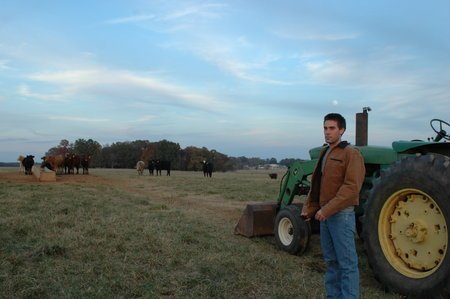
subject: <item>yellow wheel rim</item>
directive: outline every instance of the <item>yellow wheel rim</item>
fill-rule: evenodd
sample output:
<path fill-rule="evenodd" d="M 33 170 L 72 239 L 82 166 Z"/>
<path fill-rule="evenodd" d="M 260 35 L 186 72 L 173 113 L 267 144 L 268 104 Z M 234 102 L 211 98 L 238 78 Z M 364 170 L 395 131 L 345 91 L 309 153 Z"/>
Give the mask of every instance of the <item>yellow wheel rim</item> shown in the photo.
<path fill-rule="evenodd" d="M 444 260 L 448 246 L 448 228 L 445 218 L 436 202 L 427 194 L 418 189 L 403 189 L 391 195 L 384 204 L 381 210 L 378 225 L 378 235 L 382 250 L 389 263 L 399 272 L 408 277 L 417 279 L 426 277 L 430 275 L 438 269 Z"/>

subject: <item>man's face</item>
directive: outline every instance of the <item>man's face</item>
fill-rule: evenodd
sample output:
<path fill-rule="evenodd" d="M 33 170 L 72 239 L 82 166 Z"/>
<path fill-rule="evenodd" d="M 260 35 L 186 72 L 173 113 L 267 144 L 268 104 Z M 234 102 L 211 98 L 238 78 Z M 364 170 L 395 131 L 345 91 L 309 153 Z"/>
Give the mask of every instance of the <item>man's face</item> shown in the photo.
<path fill-rule="evenodd" d="M 339 129 L 337 121 L 333 120 L 328 120 L 324 122 L 324 135 L 326 143 L 327 143 L 331 146 L 338 144 L 340 142 L 341 136 L 344 132 L 345 131 L 343 128 Z"/>

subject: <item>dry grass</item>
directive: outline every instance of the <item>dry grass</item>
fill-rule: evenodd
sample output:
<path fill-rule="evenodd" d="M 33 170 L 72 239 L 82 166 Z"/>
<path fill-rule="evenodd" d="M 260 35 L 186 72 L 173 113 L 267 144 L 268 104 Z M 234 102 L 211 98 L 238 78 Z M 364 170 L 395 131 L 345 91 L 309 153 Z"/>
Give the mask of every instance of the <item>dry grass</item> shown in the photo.
<path fill-rule="evenodd" d="M 136 170 L 115 170 L 93 169 L 90 175 L 60 176 L 54 183 L 39 183 L 34 177 L 20 174 L 14 168 L 0 168 L 0 283 L 1 297 L 10 298 L 36 297 L 53 298 L 57 297 L 80 298 L 90 297 L 103 298 L 157 297 L 174 298 L 324 298 L 323 277 L 324 267 L 316 234 L 306 255 L 292 256 L 276 249 L 273 237 L 247 239 L 232 233 L 247 201 L 274 200 L 278 194 L 279 180 L 271 180 L 266 171 L 246 171 L 230 173 L 214 173 L 213 178 L 204 178 L 200 172 L 173 172 L 171 177 L 138 176 Z M 383 292 L 381 287 L 372 277 L 359 243 L 362 298 L 400 298 Z"/>

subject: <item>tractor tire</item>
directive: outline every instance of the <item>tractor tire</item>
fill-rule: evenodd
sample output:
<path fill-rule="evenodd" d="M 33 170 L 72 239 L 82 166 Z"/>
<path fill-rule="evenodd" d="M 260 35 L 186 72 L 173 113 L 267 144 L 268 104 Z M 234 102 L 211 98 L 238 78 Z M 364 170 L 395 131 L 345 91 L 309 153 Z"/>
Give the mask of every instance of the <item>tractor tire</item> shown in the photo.
<path fill-rule="evenodd" d="M 293 205 L 289 205 L 278 212 L 275 221 L 275 226 L 274 230 L 276 243 L 279 249 L 280 249 L 294 255 L 300 255 L 305 251 L 309 243 L 311 232 L 311 228 L 309 222 L 306 221 L 300 216 L 301 212 L 298 206 Z"/>
<path fill-rule="evenodd" d="M 411 156 L 398 161 L 387 170 L 382 172 L 380 177 L 375 181 L 366 205 L 363 229 L 364 244 L 370 266 L 373 270 L 375 278 L 388 290 L 404 295 L 410 298 L 449 298 L 450 292 L 450 259 L 449 242 L 450 206 L 450 174 L 449 157 L 437 154 L 430 154 L 422 156 Z"/>

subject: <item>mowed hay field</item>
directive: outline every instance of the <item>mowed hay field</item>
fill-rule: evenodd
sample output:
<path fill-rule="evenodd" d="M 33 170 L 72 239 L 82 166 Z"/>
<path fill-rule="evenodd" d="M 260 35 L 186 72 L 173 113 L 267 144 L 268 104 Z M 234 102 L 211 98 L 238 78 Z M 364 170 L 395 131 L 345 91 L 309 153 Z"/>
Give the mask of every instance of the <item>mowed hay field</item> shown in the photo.
<path fill-rule="evenodd" d="M 325 294 L 323 285 L 324 265 L 321 254 L 318 234 L 313 236 L 309 249 L 303 256 L 293 256 L 277 249 L 273 237 L 247 238 L 233 234 L 234 228 L 247 202 L 276 200 L 283 171 L 279 171 L 278 180 L 271 180 L 268 175 L 269 171 L 244 171 L 224 173 L 214 173 L 212 178 L 205 178 L 201 172 L 188 172 L 172 171 L 171 176 L 148 176 L 138 176 L 136 170 L 91 169 L 89 175 L 63 175 L 57 177 L 57 182 L 38 182 L 34 176 L 26 176 L 15 168 L 0 168 L 0 297 L 5 298 L 194 298 L 323 298 Z M 385 293 L 382 287 L 374 280 L 361 245 L 358 239 L 361 279 L 361 298 L 401 298 L 394 294 Z"/>

